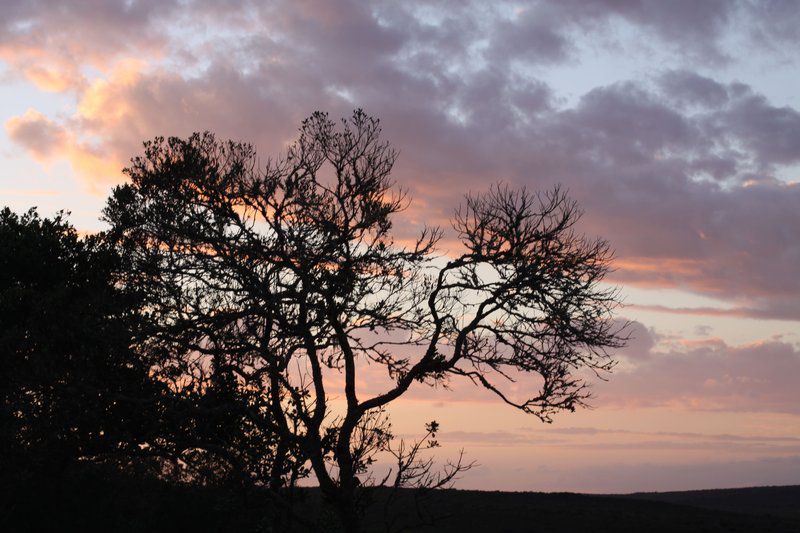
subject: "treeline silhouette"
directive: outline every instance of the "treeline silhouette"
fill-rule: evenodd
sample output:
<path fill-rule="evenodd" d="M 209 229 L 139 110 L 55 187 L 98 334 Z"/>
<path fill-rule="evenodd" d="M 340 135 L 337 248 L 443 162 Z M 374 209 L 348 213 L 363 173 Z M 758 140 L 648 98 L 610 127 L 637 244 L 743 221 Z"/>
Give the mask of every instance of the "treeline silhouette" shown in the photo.
<path fill-rule="evenodd" d="M 61 213 L 50 219 L 40 217 L 33 209 L 19 216 L 6 208 L 0 214 L 0 352 L 2 356 L 0 435 L 2 439 L 0 525 L 15 530 L 47 531 L 46 525 L 61 527 L 80 516 L 74 509 L 93 514 L 85 517 L 86 525 L 109 517 L 109 510 L 91 505 L 94 499 L 99 506 L 108 499 L 97 495 L 106 489 L 121 490 L 140 503 L 142 516 L 131 522 L 136 530 L 148 530 L 152 512 L 167 502 L 156 502 L 151 494 L 165 495 L 164 482 L 180 482 L 186 473 L 170 467 L 163 450 L 155 457 L 142 445 L 153 440 L 190 440 L 196 430 L 181 404 L 194 401 L 213 402 L 210 395 L 195 399 L 175 394 L 162 383 L 151 378 L 149 364 L 132 350 L 132 338 L 141 329 L 140 298 L 135 288 L 117 284 L 119 274 L 124 268 L 124 256 L 101 234 L 81 238 Z M 160 520 L 200 504 L 174 484 L 166 499 L 184 499 L 183 504 L 161 513 Z M 191 479 L 193 483 L 207 485 L 216 473 L 218 483 L 228 474 L 208 464 L 208 471 Z M 230 438 L 220 427 L 219 437 Z M 41 510 L 56 510 L 60 512 L 43 514 Z M 204 432 L 214 427 L 203 424 Z"/>
<path fill-rule="evenodd" d="M 3 521 L 37 524 L 37 499 L 106 501 L 97 495 L 102 479 L 143 506 L 133 529 L 150 530 L 158 523 L 237 524 L 257 511 L 247 528 L 360 531 L 366 511 L 381 508 L 386 531 L 434 521 L 442 513 L 424 503 L 472 466 L 462 455 L 437 467 L 431 457 L 440 423 L 427 421 L 422 439 L 407 441 L 393 435 L 386 407 L 414 386 L 441 386 L 457 378 L 488 390 L 507 404 L 548 422 L 556 412 L 580 408 L 590 395 L 577 371 L 607 372 L 614 364 L 607 350 L 624 345 L 625 333 L 611 320 L 618 293 L 599 284 L 610 267 L 611 251 L 606 241 L 585 238 L 575 230 L 581 212 L 560 188 L 538 193 L 495 186 L 485 194 L 468 196 L 451 222 L 464 251 L 446 258 L 436 252 L 443 230 L 425 227 L 418 236 L 395 241 L 392 218 L 409 204 L 407 195 L 389 177 L 398 153 L 380 138 L 379 122 L 359 110 L 340 124 L 317 112 L 302 123 L 297 141 L 281 156 L 259 167 L 252 146 L 218 141 L 211 133 L 150 141 L 125 171 L 130 181 L 114 190 L 103 213 L 108 230 L 80 237 L 62 213 L 43 219 L 34 209 L 20 216 L 5 208 L 0 217 L 0 348 L 2 356 Z M 387 381 L 382 392 L 359 390 L 357 375 L 365 362 L 384 371 Z M 506 384 L 527 377 L 530 389 L 523 399 L 507 393 Z M 299 488 L 306 477 L 318 484 L 318 491 Z M 392 466 L 388 472 L 374 469 L 381 456 Z M 341 394 L 344 406 L 336 408 L 332 399 Z"/>

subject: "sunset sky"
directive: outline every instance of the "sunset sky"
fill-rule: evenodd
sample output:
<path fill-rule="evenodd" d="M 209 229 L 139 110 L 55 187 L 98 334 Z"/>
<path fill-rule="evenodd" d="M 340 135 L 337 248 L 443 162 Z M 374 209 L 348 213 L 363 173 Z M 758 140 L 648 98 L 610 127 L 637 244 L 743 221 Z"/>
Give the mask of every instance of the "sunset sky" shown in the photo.
<path fill-rule="evenodd" d="M 385 138 L 401 151 L 394 176 L 415 200 L 395 226 L 405 236 L 427 223 L 445 225 L 466 191 L 480 192 L 496 181 L 538 190 L 561 183 L 585 210 L 582 231 L 608 239 L 617 252 L 610 283 L 620 286 L 625 302 L 618 319 L 633 321 L 633 341 L 618 353 L 619 365 L 606 383 L 595 379 L 593 409 L 558 415 L 551 426 L 516 411 L 466 384 L 454 383 L 451 391 L 418 388 L 391 408 L 398 433 L 413 435 L 431 418 L 441 422 L 442 459 L 461 448 L 481 465 L 458 482 L 460 488 L 602 492 L 800 484 L 800 29 L 800 4 L 792 1 L 676 0 L 563 0 L 550 2 L 458 1 L 348 1 L 76 0 L 71 2 L 2 0 L 0 8 L 0 203 L 20 212 L 36 205 L 44 216 L 64 207 L 82 232 L 103 229 L 98 217 L 111 187 L 123 181 L 120 171 L 148 138 L 213 130 L 219 137 L 253 142 L 264 161 L 292 141 L 301 120 L 317 109 L 345 117 L 358 107 L 381 119 Z"/>

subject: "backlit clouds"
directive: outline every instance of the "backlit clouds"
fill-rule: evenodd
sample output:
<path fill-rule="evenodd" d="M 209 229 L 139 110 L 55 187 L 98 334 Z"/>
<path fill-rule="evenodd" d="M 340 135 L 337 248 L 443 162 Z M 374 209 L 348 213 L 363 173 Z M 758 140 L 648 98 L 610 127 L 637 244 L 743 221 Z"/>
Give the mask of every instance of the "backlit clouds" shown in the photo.
<path fill-rule="evenodd" d="M 342 116 L 358 105 L 383 119 L 386 137 L 402 151 L 396 178 L 416 195 L 419 205 L 407 214 L 412 223 L 445 222 L 460 197 L 453 192 L 480 189 L 496 179 L 537 188 L 563 183 L 587 211 L 585 230 L 608 237 L 618 252 L 616 282 L 647 287 L 674 287 L 729 301 L 738 314 L 800 319 L 800 189 L 793 174 L 800 162 L 800 113 L 791 106 L 773 103 L 744 81 L 724 81 L 695 71 L 692 65 L 734 60 L 721 44 L 747 19 L 749 31 L 736 34 L 752 46 L 775 47 L 790 41 L 790 33 L 765 34 L 763 29 L 785 9 L 774 3 L 694 2 L 665 5 L 661 2 L 456 3 L 330 2 L 230 3 L 223 12 L 214 2 L 133 2 L 65 3 L 49 10 L 37 2 L 4 2 L 0 49 L 7 64 L 45 89 L 74 91 L 74 109 L 49 117 L 34 109 L 4 119 L 8 137 L 40 162 L 66 158 L 81 177 L 100 190 L 121 179 L 120 169 L 153 135 L 186 135 L 199 129 L 255 143 L 263 157 L 276 153 L 291 139 L 300 120 L 317 108 Z M 637 39 L 649 31 L 646 54 L 663 47 L 665 69 L 650 69 L 648 75 L 594 86 L 570 104 L 562 97 L 565 87 L 548 79 L 548 67 L 592 62 L 586 45 L 637 55 Z M 670 50 L 681 50 L 688 58 L 676 63 Z"/>
<path fill-rule="evenodd" d="M 756 482 L 760 470 L 776 483 L 798 469 L 798 431 L 781 432 L 800 417 L 800 351 L 790 330 L 775 338 L 762 319 L 800 320 L 800 100 L 785 82 L 800 79 L 796 57 L 800 8 L 793 2 L 766 0 L 433 1 L 277 0 L 271 2 L 194 0 L 0 1 L 0 68 L 29 92 L 3 102 L 0 118 L 10 149 L 52 169 L 67 161 L 77 181 L 58 189 L 58 180 L 70 180 L 57 172 L 35 184 L 9 163 L 0 178 L 8 199 L 22 191 L 57 189 L 66 209 L 90 211 L 122 176 L 121 170 L 146 139 L 212 129 L 219 137 L 253 142 L 262 160 L 281 151 L 294 137 L 301 120 L 317 109 L 345 117 L 357 106 L 381 119 L 385 138 L 401 151 L 394 177 L 415 199 L 396 227 L 405 239 L 425 224 L 447 224 L 463 192 L 484 190 L 495 181 L 538 189 L 561 183 L 585 210 L 582 230 L 608 239 L 616 252 L 612 282 L 641 295 L 624 313 L 634 319 L 631 340 L 609 382 L 595 383 L 598 428 L 614 417 L 665 409 L 663 421 L 673 432 L 619 430 L 577 434 L 516 431 L 489 413 L 476 428 L 474 406 L 491 397 L 462 383 L 451 392 L 414 387 L 409 403 L 444 402 L 454 425 L 445 426 L 454 442 L 493 449 L 473 486 L 529 488 L 533 476 L 547 489 L 646 489 L 641 480 L 657 475 L 667 481 L 655 488 L 700 487 L 708 476 L 720 476 L 716 484 Z M 540 443 L 542 464 L 511 454 L 497 459 L 497 446 L 530 451 L 531 441 Z M 740 324 L 754 342 L 733 341 L 717 330 L 722 318 Z M 588 463 L 576 468 L 589 435 L 603 463 L 616 465 L 613 471 Z M 70 205 L 65 191 L 81 187 L 95 195 L 91 203 Z M 748 416 L 763 422 L 779 440 L 757 439 L 761 426 L 737 427 Z M 721 418 L 724 410 L 732 416 L 714 437 L 698 427 Z M 368 390 L 385 386 L 367 370 L 358 377 Z M 702 420 L 688 430 L 674 413 L 690 413 Z M 726 455 L 703 470 L 696 465 L 725 451 Z M 472 405 L 459 426 L 457 410 Z M 24 209 L 37 200 L 26 193 Z M 685 295 L 679 300 L 663 298 L 670 293 Z M 524 394 L 519 382 L 510 391 Z"/>
<path fill-rule="evenodd" d="M 592 391 L 591 405 L 601 410 L 670 409 L 675 411 L 775 413 L 800 416 L 800 389 L 797 385 L 797 378 L 800 374 L 800 349 L 790 342 L 772 339 L 734 346 L 717 337 L 682 338 L 665 335 L 634 320 L 627 330 L 631 337 L 628 346 L 616 352 L 618 364 L 610 374 L 604 375 L 605 382 L 592 375 L 586 376 Z M 421 386 L 412 388 L 410 397 L 419 400 L 454 402 L 491 401 L 491 395 L 465 381 L 453 379 L 448 390 L 434 390 Z M 523 398 L 537 383 L 522 378 L 514 382 L 502 382 L 501 388 L 513 398 Z M 524 440 L 516 435 L 503 433 L 492 436 L 490 440 L 499 444 Z M 368 368 L 363 368 L 372 387 L 383 388 L 383 380 Z M 800 453 L 800 433 L 794 449 Z M 479 438 L 472 435 L 464 435 L 468 439 Z"/>
<path fill-rule="evenodd" d="M 0 3 L 0 57 L 27 77 L 43 90 L 59 91 L 80 89 L 86 83 L 84 71 L 85 67 L 104 68 L 120 57 L 157 52 L 166 42 L 163 29 L 177 2 L 154 0 L 117 1 L 83 0 L 64 2 L 54 2 L 31 0 L 8 0 Z"/>
<path fill-rule="evenodd" d="M 0 49 L 8 62 L 45 89 L 76 91 L 74 114 L 48 118 L 33 110 L 6 120 L 9 137 L 41 161 L 60 154 L 71 161 L 78 174 L 101 188 L 120 179 L 119 170 L 147 138 L 210 129 L 222 136 L 255 142 L 264 157 L 281 149 L 301 119 L 317 108 L 344 115 L 357 105 L 383 118 L 387 137 L 403 151 L 397 177 L 424 201 L 437 198 L 426 220 L 445 221 L 458 199 L 451 194 L 500 179 L 537 188 L 563 182 L 588 211 L 588 229 L 607 236 L 619 252 L 618 282 L 676 287 L 737 302 L 739 307 L 786 318 L 800 318 L 800 214 L 800 187 L 778 179 L 780 172 L 800 162 L 800 114 L 792 107 L 775 105 L 743 82 L 724 83 L 683 68 L 665 70 L 652 77 L 596 86 L 571 106 L 564 106 L 557 87 L 547 82 L 547 70 L 531 71 L 525 65 L 581 62 L 580 49 L 588 43 L 631 51 L 634 44 L 621 37 L 619 23 L 656 36 L 649 46 L 691 48 L 689 64 L 702 55 L 708 61 L 726 56 L 719 45 L 745 14 L 756 22 L 774 18 L 779 6 L 729 2 L 689 2 L 666 6 L 661 2 L 470 4 L 461 9 L 423 2 L 412 4 L 344 2 L 232 3 L 223 13 L 215 3 L 195 2 L 181 8 L 168 2 L 68 2 L 50 10 L 35 2 L 5 2 Z M 760 34 L 761 47 L 785 41 L 790 36 Z M 188 30 L 168 29 L 167 17 L 183 23 Z M 88 66 L 99 70 L 100 76 L 86 74 Z"/>
<path fill-rule="evenodd" d="M 653 2 L 470 4 L 460 9 L 436 3 L 351 2 L 231 3 L 223 13 L 215 3 L 195 2 L 181 8 L 166 2 L 68 2 L 52 10 L 33 2 L 3 3 L 2 51 L 7 62 L 44 88 L 75 91 L 74 114 L 48 118 L 33 110 L 6 120 L 9 137 L 41 161 L 59 154 L 71 161 L 78 174 L 100 189 L 120 180 L 119 168 L 153 135 L 184 135 L 202 129 L 255 143 L 264 157 L 277 152 L 292 137 L 298 122 L 316 108 L 342 115 L 359 106 L 383 119 L 387 137 L 402 150 L 397 178 L 427 204 L 425 221 L 445 221 L 458 199 L 452 190 L 480 189 L 499 179 L 536 188 L 563 182 L 587 210 L 587 229 L 608 236 L 619 253 L 617 281 L 645 286 L 676 287 L 732 301 L 755 314 L 800 319 L 800 214 L 800 187 L 781 179 L 800 162 L 800 112 L 789 106 L 776 105 L 743 82 L 725 83 L 687 69 L 694 61 L 722 60 L 721 42 L 748 15 L 753 21 L 748 39 L 780 10 L 776 5 L 727 2 Z M 685 68 L 667 69 L 645 78 L 595 86 L 569 107 L 543 70 L 534 65 L 580 64 L 586 43 L 635 54 L 635 43 L 623 39 L 622 24 L 656 37 L 648 45 L 687 52 Z M 791 37 L 760 32 L 751 46 L 776 46 Z M 186 30 L 167 28 L 168 17 L 181 22 Z M 86 74 L 88 66 L 100 71 L 100 76 Z"/>

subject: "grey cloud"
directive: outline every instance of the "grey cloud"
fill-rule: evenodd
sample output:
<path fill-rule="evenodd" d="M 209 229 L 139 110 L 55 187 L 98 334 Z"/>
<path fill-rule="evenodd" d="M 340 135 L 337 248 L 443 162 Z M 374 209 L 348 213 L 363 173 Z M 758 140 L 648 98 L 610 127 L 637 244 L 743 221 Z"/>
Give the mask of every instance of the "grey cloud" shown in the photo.
<path fill-rule="evenodd" d="M 625 331 L 628 336 L 628 341 L 624 347 L 616 352 L 616 356 L 623 357 L 634 361 L 650 357 L 650 350 L 655 346 L 656 342 L 655 333 L 640 322 L 636 321 L 630 321 L 625 329 Z M 622 320 L 618 320 L 622 326 Z"/>
<path fill-rule="evenodd" d="M 800 43 L 800 35 L 797 30 L 800 25 L 800 12 L 796 3 L 792 0 L 760 0 L 747 3 L 749 12 L 755 24 L 751 31 L 753 38 L 761 43 L 774 49 L 782 43 Z"/>
<path fill-rule="evenodd" d="M 585 230 L 609 237 L 622 261 L 614 278 L 622 282 L 677 287 L 737 301 L 776 316 L 799 317 L 800 219 L 800 187 L 775 181 L 739 185 L 752 159 L 782 162 L 783 151 L 759 145 L 776 113 L 793 117 L 794 110 L 777 110 L 764 103 L 746 108 L 752 117 L 743 121 L 738 103 L 717 109 L 712 117 L 690 115 L 669 106 L 665 98 L 631 82 L 591 90 L 573 110 L 552 108 L 551 90 L 540 81 L 522 81 L 490 71 L 448 85 L 446 89 L 388 66 L 365 67 L 364 77 L 375 76 L 357 83 L 342 77 L 321 78 L 289 61 L 243 73 L 218 61 L 200 76 L 189 79 L 164 70 L 146 73 L 133 83 L 108 87 L 109 104 L 131 110 L 120 122 L 108 123 L 102 116 L 84 123 L 85 132 L 102 138 L 122 162 L 135 153 L 141 140 L 157 134 L 186 134 L 193 130 L 212 129 L 220 135 L 254 142 L 264 156 L 278 152 L 302 118 L 318 107 L 343 116 L 356 104 L 383 118 L 386 137 L 403 151 L 396 173 L 402 184 L 417 190 L 420 202 L 428 199 L 425 222 L 445 222 L 460 196 L 452 191 L 481 190 L 487 181 L 502 179 L 537 189 L 563 182 L 587 212 Z M 625 259 L 659 261 L 662 268 L 630 269 Z M 738 123 L 720 138 L 709 133 L 713 124 Z M 351 90 L 355 103 L 329 89 L 338 86 Z M 749 143 L 751 151 L 729 151 L 728 143 Z M 715 182 L 694 179 L 701 171 L 713 175 Z M 449 109 L 463 109 L 463 122 L 451 116 Z"/>
<path fill-rule="evenodd" d="M 710 107 L 717 107 L 725 105 L 728 100 L 728 91 L 726 87 L 712 79 L 685 70 L 669 71 L 661 76 L 659 81 L 666 96 L 680 103 L 699 105 Z"/>
<path fill-rule="evenodd" d="M 538 426 L 534 429 L 525 428 L 515 431 L 495 431 L 491 432 L 469 431 L 443 431 L 440 439 L 445 444 L 454 442 L 485 446 L 514 446 L 529 447 L 550 446 L 576 448 L 590 448 L 596 450 L 639 450 L 643 449 L 666 450 L 713 450 L 729 452 L 758 452 L 800 454 L 800 437 L 790 436 L 772 436 L 692 433 L 686 432 L 647 432 L 587 427 L 554 428 Z M 594 438 L 586 439 L 587 435 Z"/>
<path fill-rule="evenodd" d="M 730 111 L 719 115 L 720 125 L 751 149 L 762 165 L 789 164 L 800 161 L 800 112 L 790 107 L 773 107 L 762 95 L 750 94 L 736 101 Z"/>
<path fill-rule="evenodd" d="M 584 427 L 548 427 L 544 428 L 537 428 L 537 432 L 549 433 L 563 435 L 621 435 L 633 437 L 643 436 L 653 438 L 670 438 L 681 439 L 689 441 L 749 442 L 758 443 L 800 444 L 800 437 L 791 435 L 748 435 L 683 432 L 649 431 L 635 431 L 623 429 Z"/>
<path fill-rule="evenodd" d="M 556 3 L 540 2 L 528 2 L 522 16 L 511 22 L 504 22 L 498 25 L 502 30 L 495 44 L 496 56 L 513 54 L 515 58 L 532 62 L 562 61 L 571 58 L 578 37 L 588 34 L 595 38 L 595 42 L 605 36 L 611 37 L 610 42 L 614 42 L 614 23 L 621 20 L 640 30 L 641 38 L 653 41 L 656 36 L 662 45 L 690 59 L 704 63 L 727 62 L 729 58 L 720 45 L 719 40 L 742 7 L 742 3 L 722 0 L 683 0 L 666 3 L 655 0 L 606 0 L 598 2 L 584 2 L 576 0 L 567 0 Z"/>
<path fill-rule="evenodd" d="M 547 437 L 543 437 L 539 435 L 533 436 L 524 433 L 505 431 L 486 432 L 466 431 L 445 431 L 441 433 L 441 441 L 445 443 L 449 442 L 468 443 L 487 446 L 510 446 L 541 445 L 545 444 L 550 445 L 559 445 L 564 443 L 566 439 Z"/>
<path fill-rule="evenodd" d="M 488 53 L 489 60 L 496 62 L 514 59 L 530 64 L 562 62 L 571 58 L 576 49 L 575 44 L 566 31 L 566 21 L 561 20 L 560 13 L 554 13 L 552 9 L 538 7 L 526 10 L 514 21 L 504 20 L 499 21 L 494 28 L 494 37 Z"/>

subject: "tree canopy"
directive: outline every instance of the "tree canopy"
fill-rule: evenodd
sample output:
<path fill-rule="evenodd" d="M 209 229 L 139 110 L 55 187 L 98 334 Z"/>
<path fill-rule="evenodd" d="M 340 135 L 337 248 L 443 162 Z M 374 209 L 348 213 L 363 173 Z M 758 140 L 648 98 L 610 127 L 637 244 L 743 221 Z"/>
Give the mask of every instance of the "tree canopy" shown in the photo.
<path fill-rule="evenodd" d="M 388 420 L 386 407 L 413 387 L 467 380 L 496 394 L 504 402 L 549 422 L 554 413 L 582 406 L 589 395 L 581 372 L 606 373 L 613 363 L 606 349 L 621 346 L 625 340 L 610 318 L 617 301 L 615 291 L 600 284 L 609 268 L 611 253 L 606 241 L 587 239 L 574 229 L 581 211 L 560 188 L 538 193 L 498 186 L 483 194 L 468 196 L 453 218 L 453 230 L 461 244 L 461 250 L 437 250 L 445 230 L 428 227 L 412 240 L 395 238 L 393 222 L 410 200 L 390 177 L 398 153 L 381 138 L 379 121 L 359 111 L 339 123 L 318 112 L 303 122 L 297 139 L 284 154 L 260 165 L 251 145 L 218 141 L 211 133 L 150 141 L 126 170 L 130 182 L 115 189 L 104 212 L 110 238 L 127 260 L 121 282 L 140 291 L 144 326 L 134 344 L 153 376 L 178 397 L 217 397 L 213 407 L 193 402 L 190 416 L 211 416 L 238 437 L 225 442 L 200 435 L 172 450 L 188 462 L 192 453 L 215 457 L 254 482 L 271 487 L 277 495 L 311 471 L 348 532 L 358 530 L 359 505 L 370 485 L 437 487 L 448 483 L 468 465 L 456 460 L 437 473 L 418 452 L 435 444 L 436 422 L 427 424 L 429 440 L 396 444 Z M 384 391 L 359 390 L 357 383 L 367 366 L 383 369 L 388 383 Z M 507 394 L 504 384 L 524 376 L 534 376 L 532 394 L 521 399 Z M 380 453 L 396 458 L 392 475 L 375 479 L 371 466 Z"/>
<path fill-rule="evenodd" d="M 156 402 L 133 402 L 147 394 L 155 398 L 158 386 L 148 375 L 149 366 L 132 352 L 130 343 L 138 308 L 135 294 L 121 290 L 116 283 L 116 273 L 124 270 L 121 256 L 99 236 L 80 237 L 61 212 L 52 218 L 41 218 L 34 209 L 20 216 L 6 208 L 0 212 L 0 335 L 2 414 L 3 464 L 7 469 L 56 473 L 72 460 L 108 456 L 134 450 L 157 415 Z"/>

